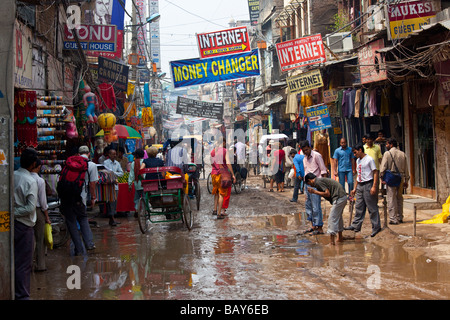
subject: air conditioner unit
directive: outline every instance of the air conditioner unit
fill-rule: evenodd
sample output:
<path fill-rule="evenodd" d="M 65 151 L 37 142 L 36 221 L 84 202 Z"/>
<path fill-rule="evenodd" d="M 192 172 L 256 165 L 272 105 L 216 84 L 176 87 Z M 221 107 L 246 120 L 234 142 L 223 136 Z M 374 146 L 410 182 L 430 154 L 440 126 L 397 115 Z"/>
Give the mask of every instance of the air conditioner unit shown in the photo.
<path fill-rule="evenodd" d="M 329 35 L 327 33 L 326 38 L 327 46 L 335 53 L 337 53 L 349 51 L 353 49 L 353 43 L 351 33 L 350 35 L 347 31 L 342 33 L 336 33 Z"/>

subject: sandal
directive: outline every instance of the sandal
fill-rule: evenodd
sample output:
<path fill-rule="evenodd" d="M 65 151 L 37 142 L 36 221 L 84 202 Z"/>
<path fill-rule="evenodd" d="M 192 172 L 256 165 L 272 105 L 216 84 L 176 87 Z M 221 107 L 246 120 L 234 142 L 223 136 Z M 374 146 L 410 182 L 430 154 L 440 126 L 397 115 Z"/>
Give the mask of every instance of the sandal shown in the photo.
<path fill-rule="evenodd" d="M 213 210 L 212 215 L 217 215 L 217 210 Z"/>
<path fill-rule="evenodd" d="M 310 233 L 315 231 L 315 229 L 313 228 L 311 228 L 307 230 L 302 234 L 305 234 Z"/>
<path fill-rule="evenodd" d="M 274 192 L 274 190 L 273 189 L 269 189 L 269 192 Z"/>

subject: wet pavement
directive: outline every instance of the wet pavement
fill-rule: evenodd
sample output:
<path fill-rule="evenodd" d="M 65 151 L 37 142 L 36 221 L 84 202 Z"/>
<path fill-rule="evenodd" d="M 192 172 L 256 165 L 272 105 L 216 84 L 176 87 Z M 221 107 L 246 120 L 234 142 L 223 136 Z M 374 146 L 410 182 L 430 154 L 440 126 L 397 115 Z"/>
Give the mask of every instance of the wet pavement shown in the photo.
<path fill-rule="evenodd" d="M 436 262 L 419 253 L 404 247 L 407 237 L 392 235 L 386 229 L 374 238 L 366 238 L 364 234 L 344 233 L 344 244 L 330 246 L 328 235 L 311 236 L 302 234 L 308 226 L 302 216 L 303 207 L 301 203 L 293 205 L 288 200 L 293 189 L 286 189 L 285 194 L 271 193 L 262 188 L 260 179 L 250 178 L 246 189 L 240 195 L 232 192 L 228 218 L 220 221 L 211 215 L 213 198 L 207 191 L 202 179 L 202 198 L 200 211 L 193 210 L 195 217 L 194 228 L 190 231 L 180 222 L 151 225 L 151 229 L 145 234 L 141 233 L 137 221 L 132 214 L 118 218 L 121 224 L 116 227 L 108 226 L 108 219 L 97 217 L 98 227 L 92 227 L 96 248 L 84 257 L 70 257 L 68 246 L 49 251 L 47 257 L 47 271 L 32 274 L 31 297 L 35 300 L 99 300 L 132 299 L 155 300 L 202 300 L 236 300 L 364 299 L 450 299 L 450 270 L 448 264 Z"/>

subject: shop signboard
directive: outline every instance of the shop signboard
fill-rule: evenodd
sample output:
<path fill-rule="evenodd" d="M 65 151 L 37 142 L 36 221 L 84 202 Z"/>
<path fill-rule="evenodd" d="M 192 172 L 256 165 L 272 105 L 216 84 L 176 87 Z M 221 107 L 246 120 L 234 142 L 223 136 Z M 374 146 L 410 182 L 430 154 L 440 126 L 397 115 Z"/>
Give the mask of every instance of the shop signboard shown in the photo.
<path fill-rule="evenodd" d="M 120 91 L 127 91 L 129 67 L 128 66 L 106 58 L 98 57 L 98 83 L 108 83 L 112 84 L 114 88 Z"/>
<path fill-rule="evenodd" d="M 360 68 L 360 78 L 361 84 L 363 84 L 386 80 L 387 78 L 387 73 L 384 61 L 384 56 L 376 51 L 384 48 L 384 39 L 380 39 L 371 42 L 361 48 L 358 52 L 358 57 Z"/>
<path fill-rule="evenodd" d="M 224 105 L 223 103 L 205 102 L 179 96 L 177 100 L 177 106 L 176 113 L 178 114 L 187 115 L 204 118 L 218 119 L 219 120 L 223 119 L 223 113 Z"/>
<path fill-rule="evenodd" d="M 338 90 L 334 89 L 331 89 L 323 91 L 323 102 L 326 103 L 331 103 L 336 101 L 338 93 Z"/>
<path fill-rule="evenodd" d="M 293 77 L 286 78 L 287 88 L 288 86 L 289 93 L 299 93 L 303 91 L 306 91 L 322 87 L 323 85 L 320 69 L 316 69 L 301 74 Z"/>
<path fill-rule="evenodd" d="M 14 45 L 15 53 L 14 78 L 14 86 L 21 88 L 32 88 L 33 80 L 33 53 L 32 48 L 33 48 L 31 40 L 34 38 L 30 29 L 20 22 L 16 20 L 15 25 L 15 47 Z"/>
<path fill-rule="evenodd" d="M 281 69 L 283 72 L 300 67 L 302 67 L 318 63 L 323 63 L 326 61 L 326 57 L 321 35 L 319 34 L 314 35 L 275 44 Z"/>
<path fill-rule="evenodd" d="M 260 5 L 259 0 L 248 0 L 249 11 L 250 21 L 252 26 L 257 25 L 259 16 L 260 9 Z"/>
<path fill-rule="evenodd" d="M 80 45 L 83 50 L 105 52 L 113 53 L 116 51 L 117 29 L 116 25 L 80 25 L 80 29 L 69 29 L 67 23 L 64 26 L 64 50 L 78 50 L 78 44 L 75 38 L 75 34 L 77 35 Z"/>
<path fill-rule="evenodd" d="M 243 27 L 239 27 L 213 32 L 197 34 L 197 41 L 201 59 L 202 58 L 208 58 L 225 55 L 237 53 L 247 52 L 251 51 L 250 42 L 248 35 L 247 29 L 244 25 Z"/>
<path fill-rule="evenodd" d="M 392 40 L 405 38 L 414 31 L 419 30 L 425 25 L 430 24 L 430 19 L 436 15 L 437 9 L 434 1 L 420 0 L 418 1 L 392 2 L 387 4 L 387 14 L 389 21 L 389 26 L 388 30 L 389 40 Z"/>
<path fill-rule="evenodd" d="M 190 86 L 209 83 L 223 81 L 227 81 L 260 75 L 260 67 L 259 52 L 257 48 L 249 52 L 203 59 L 194 59 L 171 61 L 170 66 L 173 84 L 175 88 Z"/>
<path fill-rule="evenodd" d="M 124 26 L 124 15 L 125 13 L 124 8 L 126 5 L 126 0 L 98 0 L 92 1 L 84 12 L 84 25 L 112 25 L 116 27 L 115 35 L 116 39 L 114 51 L 104 50 L 96 50 L 86 49 L 86 55 L 96 57 L 101 56 L 112 59 L 115 58 L 122 59 Z"/>
<path fill-rule="evenodd" d="M 313 106 L 306 108 L 306 112 L 311 132 L 312 131 L 316 131 L 330 128 L 332 127 L 331 123 L 331 119 L 329 113 L 328 108 L 326 104 L 322 104 Z"/>

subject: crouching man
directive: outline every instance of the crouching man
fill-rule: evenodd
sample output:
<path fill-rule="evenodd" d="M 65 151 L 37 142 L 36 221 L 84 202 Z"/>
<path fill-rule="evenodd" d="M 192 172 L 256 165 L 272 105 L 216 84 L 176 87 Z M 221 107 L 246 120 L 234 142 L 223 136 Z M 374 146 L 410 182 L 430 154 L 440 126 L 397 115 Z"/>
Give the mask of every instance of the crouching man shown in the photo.
<path fill-rule="evenodd" d="M 332 245 L 343 241 L 342 234 L 344 228 L 342 214 L 343 216 L 343 211 L 347 203 L 347 195 L 344 189 L 340 183 L 334 180 L 327 178 L 317 177 L 312 173 L 308 173 L 305 177 L 306 184 L 314 188 L 308 188 L 308 192 L 319 195 L 329 201 L 332 205 L 332 206 L 328 221 L 328 229 L 327 231 L 330 235 L 330 240 Z M 336 234 L 337 236 L 337 242 L 336 239 Z"/>

